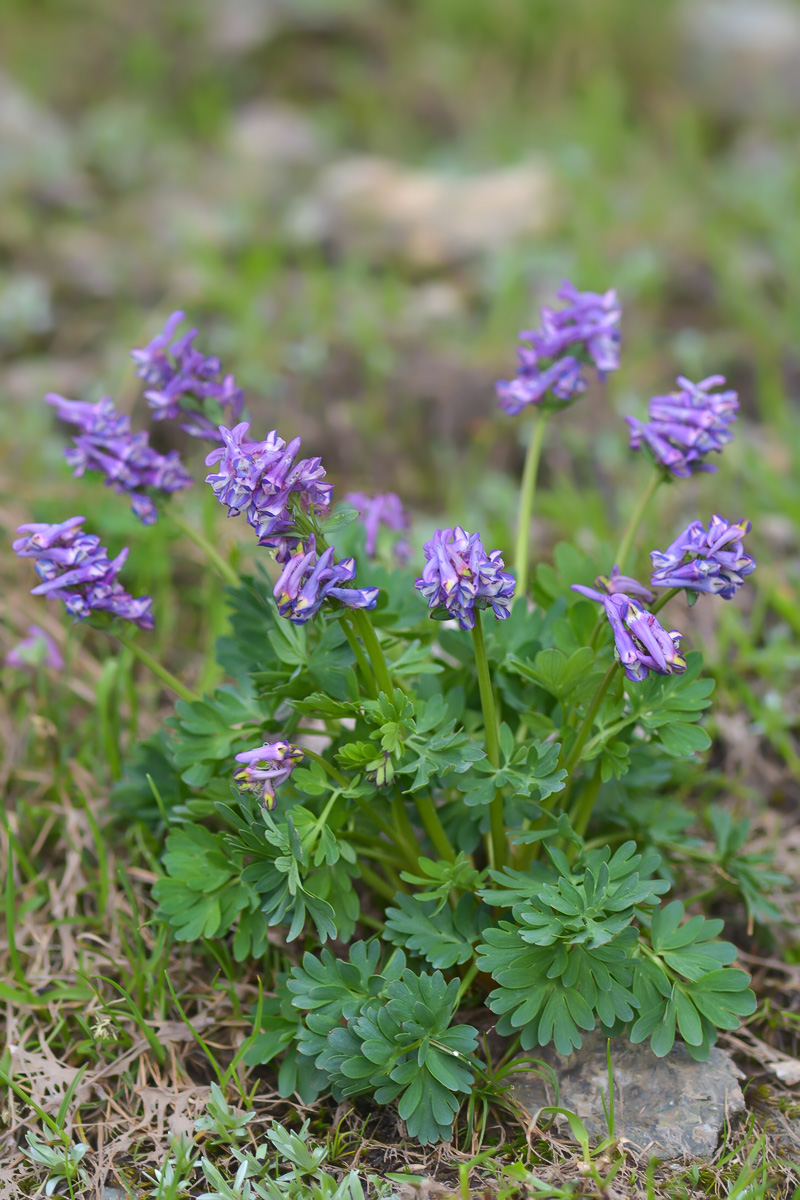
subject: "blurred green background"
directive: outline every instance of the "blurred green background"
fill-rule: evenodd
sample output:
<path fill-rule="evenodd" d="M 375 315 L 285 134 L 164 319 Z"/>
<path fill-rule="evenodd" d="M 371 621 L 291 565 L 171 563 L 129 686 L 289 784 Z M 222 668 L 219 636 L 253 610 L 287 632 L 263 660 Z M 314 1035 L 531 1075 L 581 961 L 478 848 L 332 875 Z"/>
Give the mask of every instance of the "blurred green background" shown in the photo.
<path fill-rule="evenodd" d="M 395 488 L 425 524 L 445 512 L 507 549 L 527 423 L 498 413 L 492 382 L 514 370 L 516 339 L 567 275 L 581 288 L 617 287 L 624 305 L 623 369 L 552 424 L 534 530 L 543 553 L 565 534 L 589 549 L 613 540 L 650 469 L 628 450 L 623 414 L 643 412 L 649 395 L 669 389 L 676 375 L 725 374 L 742 395 L 742 417 L 717 477 L 703 476 L 666 490 L 641 546 L 667 544 L 684 517 L 750 516 L 761 571 L 748 645 L 770 640 L 770 687 L 787 683 L 797 628 L 800 275 L 800 5 L 786 0 L 698 0 L 644 4 L 639 0 L 145 0 L 134 5 L 98 0 L 4 0 L 0 79 L 0 513 L 7 536 L 17 521 L 85 512 L 114 545 L 130 541 L 139 587 L 167 596 L 184 569 L 187 605 L 201 597 L 201 567 L 166 553 L 168 532 L 140 531 L 122 499 L 70 478 L 60 456 L 65 437 L 40 399 L 47 389 L 92 400 L 107 392 L 145 428 L 149 418 L 127 355 L 180 306 L 201 329 L 200 344 L 245 386 L 255 434 L 303 435 L 305 454 L 321 453 L 337 488 Z M 732 608 L 704 609 L 701 637 L 714 657 L 742 632 Z M 21 565 L 13 561 L 5 605 L 12 631 L 29 617 Z M 780 737 L 792 739 L 794 715 L 783 708 Z M 220 520 L 217 537 L 236 538 L 242 531 Z M 204 471 L 196 444 L 188 460 L 198 477 Z M 160 426 L 154 441 L 183 437 Z"/>

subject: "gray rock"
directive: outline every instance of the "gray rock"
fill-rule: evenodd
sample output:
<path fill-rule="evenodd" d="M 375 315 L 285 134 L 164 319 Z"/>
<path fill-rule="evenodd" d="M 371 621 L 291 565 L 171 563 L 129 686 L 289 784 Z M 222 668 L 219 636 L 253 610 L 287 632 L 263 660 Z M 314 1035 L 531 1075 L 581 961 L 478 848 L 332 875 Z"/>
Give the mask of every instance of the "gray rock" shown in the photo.
<path fill-rule="evenodd" d="M 470 176 L 458 176 L 409 168 L 393 161 L 370 156 L 341 160 L 322 173 L 315 192 L 289 214 L 288 233 L 301 241 L 330 241 L 378 260 L 394 256 L 420 268 L 443 268 L 485 253 L 503 250 L 523 238 L 542 234 L 553 228 L 557 215 L 556 187 L 552 173 L 544 163 L 534 161 Z"/>
<path fill-rule="evenodd" d="M 738 1081 L 742 1076 L 727 1053 L 715 1047 L 706 1063 L 695 1063 L 684 1046 L 677 1043 L 665 1058 L 655 1058 L 647 1042 L 636 1046 L 621 1037 L 611 1040 L 611 1051 L 615 1109 L 615 1133 L 636 1153 L 669 1161 L 705 1160 L 713 1155 L 724 1122 L 743 1113 L 746 1105 Z M 605 1039 L 599 1032 L 584 1036 L 583 1048 L 566 1058 L 549 1046 L 535 1053 L 554 1070 L 559 1087 L 557 1099 L 551 1080 L 530 1072 L 518 1077 L 514 1096 L 533 1122 L 540 1108 L 554 1104 L 578 1114 L 594 1143 L 609 1135 L 602 1098 L 609 1090 Z"/>
<path fill-rule="evenodd" d="M 268 171 L 283 168 L 318 164 L 323 154 L 323 147 L 316 128 L 303 114 L 289 105 L 264 101 L 256 101 L 244 107 L 235 114 L 228 139 L 230 155 L 246 170 Z"/>
<path fill-rule="evenodd" d="M 740 118 L 792 112 L 800 109 L 800 8 L 786 0 L 686 0 L 679 11 L 679 32 L 683 50 L 681 60 L 688 81 L 701 103 L 721 115 Z"/>
<path fill-rule="evenodd" d="M 45 108 L 38 104 L 4 72 L 0 71 L 0 194 L 15 191 L 33 191 L 53 202 L 83 206 L 88 198 L 88 184 L 75 164 L 69 129 Z"/>
<path fill-rule="evenodd" d="M 203 4 L 208 40 L 212 47 L 227 57 L 236 58 L 256 51 L 286 30 L 328 30 L 335 29 L 367 7 L 368 0 L 204 0 Z"/>
<path fill-rule="evenodd" d="M 51 296 L 49 282 L 33 272 L 21 271 L 8 276 L 0 276 L 0 347 L 16 351 L 30 339 L 49 332 L 52 327 Z"/>

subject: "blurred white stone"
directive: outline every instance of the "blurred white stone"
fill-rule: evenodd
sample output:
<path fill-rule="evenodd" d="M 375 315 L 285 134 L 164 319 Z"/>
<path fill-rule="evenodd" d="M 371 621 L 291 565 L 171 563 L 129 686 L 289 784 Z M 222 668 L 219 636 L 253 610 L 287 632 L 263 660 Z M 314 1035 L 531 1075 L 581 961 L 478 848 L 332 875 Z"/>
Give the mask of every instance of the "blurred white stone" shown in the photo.
<path fill-rule="evenodd" d="M 66 125 L 33 99 L 6 74 L 0 70 L 0 193 L 21 190 L 39 193 L 51 201 L 69 204 L 84 204 L 88 196 L 88 187 L 85 179 L 75 165 L 69 131 Z"/>
<path fill-rule="evenodd" d="M 235 113 L 228 140 L 229 150 L 243 166 L 265 170 L 314 164 L 319 162 L 323 152 L 322 143 L 315 126 L 300 112 L 289 105 L 265 101 L 255 101 Z"/>
<path fill-rule="evenodd" d="M 393 161 L 370 156 L 342 160 L 323 171 L 315 191 L 288 215 L 288 232 L 300 241 L 329 241 L 374 258 L 398 257 L 423 268 L 445 267 L 487 252 L 504 249 L 523 238 L 542 234 L 553 228 L 557 215 L 556 185 L 552 173 L 544 163 L 535 161 L 478 174 L 459 176 L 410 168 Z"/>
<path fill-rule="evenodd" d="M 683 47 L 682 57 L 686 75 L 699 100 L 720 115 L 736 117 L 760 116 L 800 110 L 800 8 L 786 0 L 686 0 L 679 11 L 679 31 Z"/>
<path fill-rule="evenodd" d="M 24 270 L 8 276 L 0 276 L 0 346 L 15 350 L 31 338 L 49 332 L 52 327 L 51 293 L 48 281 L 39 275 Z"/>
<path fill-rule="evenodd" d="M 209 43 L 223 54 L 234 58 L 259 49 L 285 30 L 303 29 L 324 30 L 335 28 L 348 19 L 366 10 L 369 0 L 204 0 L 203 5 Z"/>

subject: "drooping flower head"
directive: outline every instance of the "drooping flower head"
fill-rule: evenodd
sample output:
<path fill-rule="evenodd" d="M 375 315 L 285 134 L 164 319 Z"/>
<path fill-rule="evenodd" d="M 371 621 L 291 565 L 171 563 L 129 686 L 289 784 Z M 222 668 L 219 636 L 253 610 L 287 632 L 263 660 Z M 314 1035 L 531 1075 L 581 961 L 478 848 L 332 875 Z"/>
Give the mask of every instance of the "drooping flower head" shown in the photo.
<path fill-rule="evenodd" d="M 653 550 L 651 554 L 653 569 L 650 585 L 661 588 L 684 588 L 690 593 L 710 593 L 730 600 L 749 574 L 756 569 L 755 559 L 744 552 L 742 539 L 751 530 L 751 523 L 745 519 L 734 524 L 715 514 L 710 520 L 707 531 L 701 520 L 693 521 L 665 551 Z"/>
<path fill-rule="evenodd" d="M 191 330 L 170 345 L 175 331 L 184 318 L 184 312 L 176 311 L 168 318 L 163 331 L 144 348 L 131 350 L 131 355 L 136 363 L 136 374 L 151 386 L 144 395 L 153 412 L 153 420 L 182 419 L 181 428 L 192 436 L 220 442 L 219 424 L 233 425 L 240 418 L 244 405 L 244 398 L 232 375 L 221 376 L 220 358 L 205 356 L 192 345 L 198 330 Z"/>
<path fill-rule="evenodd" d="M 597 576 L 595 580 L 595 586 L 598 591 L 610 595 L 622 593 L 642 600 L 646 603 L 652 602 L 654 598 L 653 593 L 634 578 L 621 574 L 619 566 L 615 564 L 609 576 Z"/>
<path fill-rule="evenodd" d="M 88 470 L 97 470 L 105 476 L 107 486 L 112 486 L 118 493 L 129 493 L 134 514 L 146 525 L 154 524 L 158 514 L 151 492 L 171 493 L 191 486 L 193 480 L 181 462 L 176 450 L 163 455 L 153 449 L 145 432 L 132 434 L 129 418 L 116 410 L 110 398 L 104 398 L 96 404 L 68 400 L 58 394 L 50 393 L 44 399 L 55 408 L 59 418 L 78 427 L 79 433 L 64 455 L 75 476 L 80 477 Z"/>
<path fill-rule="evenodd" d="M 712 451 L 719 453 L 734 438 L 730 426 L 736 418 L 739 405 L 737 393 L 731 390 L 715 392 L 710 389 L 724 386 L 725 376 L 713 375 L 695 385 L 680 375 L 677 380 L 678 390 L 668 395 L 652 397 L 649 404 L 649 422 L 643 423 L 631 416 L 625 417 L 630 429 L 630 447 L 636 451 L 645 444 L 656 464 L 677 477 L 687 477 L 699 471 L 716 472 L 716 465 L 705 460 Z"/>
<path fill-rule="evenodd" d="M 38 625 L 30 625 L 26 636 L 6 654 L 4 662 L 6 666 L 29 670 L 42 666 L 55 670 L 62 670 L 64 665 L 63 658 L 57 645 L 51 636 Z"/>
<path fill-rule="evenodd" d="M 379 588 L 354 588 L 345 586 L 356 578 L 356 564 L 352 558 L 343 559 L 338 564 L 334 562 L 334 551 L 332 547 L 317 555 L 315 538 L 312 534 L 305 543 L 300 543 L 293 554 L 287 560 L 282 573 L 274 587 L 274 594 L 280 615 L 295 624 L 304 624 L 319 612 L 323 605 L 334 601 L 348 608 L 373 609 L 377 602 Z"/>
<path fill-rule="evenodd" d="M 368 557 L 373 557 L 376 551 L 379 527 L 383 525 L 396 532 L 402 532 L 409 529 L 411 523 L 399 497 L 394 493 L 380 493 L 372 497 L 360 492 L 350 492 L 345 497 L 345 501 L 358 510 L 366 531 L 365 550 Z"/>
<path fill-rule="evenodd" d="M 288 779 L 294 769 L 304 758 L 303 750 L 285 741 L 279 741 L 272 743 L 266 743 L 260 747 L 239 753 L 235 757 L 236 761 L 245 765 L 233 775 L 242 791 L 253 791 L 260 794 L 262 802 L 270 812 L 275 806 L 275 789 Z"/>
<path fill-rule="evenodd" d="M 515 576 L 503 570 L 504 564 L 499 550 L 493 550 L 487 555 L 478 534 L 469 534 L 461 526 L 436 531 L 433 538 L 424 545 L 426 561 L 422 576 L 415 581 L 415 586 L 427 600 L 430 608 L 441 611 L 442 619 L 456 618 L 462 631 L 475 628 L 475 611 L 491 606 L 496 618 L 504 619 L 509 616 L 515 585 Z M 438 617 L 440 613 L 434 612 L 431 616 Z"/>
<path fill-rule="evenodd" d="M 629 679 L 639 682 L 645 679 L 650 671 L 660 674 L 682 673 L 686 668 L 686 659 L 679 651 L 681 635 L 677 630 L 666 631 L 653 614 L 641 608 L 635 599 L 623 593 L 609 594 L 573 583 L 573 590 L 603 605 L 614 635 L 617 657 Z"/>
<path fill-rule="evenodd" d="M 524 345 L 518 349 L 518 372 L 514 380 L 497 382 L 496 389 L 501 408 L 511 415 L 516 415 L 532 404 L 562 407 L 585 391 L 588 383 L 583 368 L 588 362 L 593 364 L 601 382 L 609 372 L 619 369 L 619 358 L 621 309 L 615 290 L 603 293 L 579 292 L 569 281 L 565 281 L 556 295 L 566 303 L 561 309 L 542 308 L 541 325 L 537 330 L 523 331 L 519 336 Z M 546 399 L 549 392 L 559 403 Z"/>
<path fill-rule="evenodd" d="M 248 523 L 255 529 L 260 544 L 276 548 L 287 535 L 293 538 L 292 546 L 303 540 L 295 525 L 294 506 L 298 505 L 303 512 L 325 517 L 330 510 L 332 485 L 324 481 L 325 471 L 319 458 L 295 460 L 302 441 L 297 437 L 288 444 L 273 430 L 261 443 L 246 439 L 250 424 L 243 422 L 231 429 L 221 426 L 219 430 L 223 445 L 207 454 L 206 464 L 217 468 L 205 478 L 219 502 L 227 506 L 229 517 L 245 512 Z"/>
<path fill-rule="evenodd" d="M 42 581 L 30 594 L 62 600 L 73 619 L 82 620 L 94 612 L 102 612 L 128 620 L 145 630 L 154 627 L 150 597 L 133 598 L 116 579 L 128 555 L 127 547 L 110 561 L 106 548 L 101 546 L 97 536 L 84 533 L 81 528 L 86 518 L 78 516 L 58 524 L 27 524 L 20 526 L 17 532 L 24 535 L 13 542 L 13 548 L 19 557 L 34 558 L 36 571 Z"/>

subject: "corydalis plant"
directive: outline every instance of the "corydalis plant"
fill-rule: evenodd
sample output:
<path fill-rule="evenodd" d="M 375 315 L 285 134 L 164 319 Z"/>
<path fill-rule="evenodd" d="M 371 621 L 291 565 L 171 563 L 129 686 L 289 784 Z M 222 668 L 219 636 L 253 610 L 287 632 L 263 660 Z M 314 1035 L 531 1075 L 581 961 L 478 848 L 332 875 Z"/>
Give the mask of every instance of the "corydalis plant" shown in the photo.
<path fill-rule="evenodd" d="M 741 546 L 742 524 L 691 525 L 654 563 L 649 586 L 629 566 L 645 506 L 672 471 L 658 462 L 614 554 L 596 565 L 574 547 L 557 547 L 554 567 L 542 562 L 528 591 L 529 520 L 512 566 L 459 524 L 438 530 L 419 552 L 416 573 L 372 559 L 377 528 L 393 510 L 376 502 L 335 509 L 323 464 L 274 431 L 259 442 L 241 422 L 221 425 L 207 483 L 230 516 L 242 515 L 253 529 L 257 571 L 230 589 L 231 632 L 219 642 L 220 665 L 231 681 L 203 701 L 186 695 L 164 733 L 146 743 L 118 795 L 126 810 L 167 829 L 162 876 L 154 887 L 160 915 L 179 940 L 227 938 L 236 961 L 255 959 L 267 976 L 259 1027 L 246 1055 L 248 1063 L 275 1063 L 281 1094 L 395 1104 L 410 1133 L 426 1144 L 452 1135 L 462 1099 L 478 1084 L 487 1096 L 489 1072 L 464 1009 L 494 1014 L 506 1047 L 491 1073 L 511 1071 L 517 1047 L 579 1048 L 585 1029 L 643 1040 L 664 1055 L 678 1034 L 698 1059 L 755 1004 L 745 973 L 732 966 L 736 950 L 718 938 L 722 925 L 664 899 L 669 879 L 681 890 L 696 842 L 684 836 L 693 814 L 676 808 L 692 777 L 685 760 L 710 745 L 701 720 L 713 685 L 700 677 L 701 661 L 659 615 L 679 584 L 727 596 L 755 565 Z M 613 293 L 580 293 L 569 287 L 563 309 L 545 313 L 524 366 L 536 423 L 521 490 L 521 516 L 530 513 L 546 408 L 558 409 L 581 390 L 575 366 L 604 373 L 617 365 L 619 307 Z M 711 410 L 705 433 L 720 441 L 734 408 L 708 385 L 680 404 L 685 429 Z M 753 913 L 768 911 L 754 900 L 754 870 L 727 841 L 716 858 Z M 545 402 L 547 373 L 558 363 L 558 390 Z M 150 784 L 157 766 L 160 807 L 155 812 Z M 277 939 L 289 949 L 277 961 L 267 948 Z M 164 346 L 150 352 L 156 372 Z"/>

